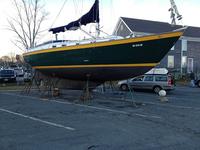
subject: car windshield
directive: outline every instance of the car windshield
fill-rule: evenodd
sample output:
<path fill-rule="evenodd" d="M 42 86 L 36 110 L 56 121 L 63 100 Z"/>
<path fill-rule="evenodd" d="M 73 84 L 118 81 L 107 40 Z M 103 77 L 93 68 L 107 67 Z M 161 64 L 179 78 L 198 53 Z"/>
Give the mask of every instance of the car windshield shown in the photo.
<path fill-rule="evenodd" d="M 1 69 L 0 74 L 14 74 L 14 71 L 12 70 L 2 70 Z"/>

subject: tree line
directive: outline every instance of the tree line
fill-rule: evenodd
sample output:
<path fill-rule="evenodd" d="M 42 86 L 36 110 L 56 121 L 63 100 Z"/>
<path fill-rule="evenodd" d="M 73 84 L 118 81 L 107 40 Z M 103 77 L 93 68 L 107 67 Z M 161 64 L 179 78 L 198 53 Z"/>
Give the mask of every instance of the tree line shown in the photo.
<path fill-rule="evenodd" d="M 15 55 L 11 54 L 13 55 L 7 55 L 0 57 L 0 69 L 1 67 L 6 68 L 11 66 L 15 66 L 13 65 L 18 66 L 26 66 L 25 61 L 24 63 L 23 56 L 21 55 Z"/>

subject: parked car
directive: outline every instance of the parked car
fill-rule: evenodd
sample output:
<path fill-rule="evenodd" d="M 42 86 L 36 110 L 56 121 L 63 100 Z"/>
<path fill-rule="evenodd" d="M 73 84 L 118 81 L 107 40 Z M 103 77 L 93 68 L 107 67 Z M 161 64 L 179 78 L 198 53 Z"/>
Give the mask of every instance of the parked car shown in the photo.
<path fill-rule="evenodd" d="M 195 82 L 195 84 L 198 85 L 196 86 L 200 88 L 200 79 L 197 79 Z"/>
<path fill-rule="evenodd" d="M 161 89 L 168 90 L 173 90 L 174 88 L 174 82 L 172 76 L 167 74 L 147 74 L 137 77 L 126 80 L 120 81 L 118 83 L 119 88 L 124 91 L 128 90 L 130 86 L 131 89 L 143 89 L 152 90 L 156 93 L 158 93 Z"/>
<path fill-rule="evenodd" d="M 24 72 L 22 68 L 18 67 L 17 67 L 15 68 L 14 69 L 15 73 L 17 77 L 23 77 L 24 76 Z"/>
<path fill-rule="evenodd" d="M 0 72 L 0 82 L 9 82 L 16 81 L 16 75 L 13 69 L 1 69 Z"/>

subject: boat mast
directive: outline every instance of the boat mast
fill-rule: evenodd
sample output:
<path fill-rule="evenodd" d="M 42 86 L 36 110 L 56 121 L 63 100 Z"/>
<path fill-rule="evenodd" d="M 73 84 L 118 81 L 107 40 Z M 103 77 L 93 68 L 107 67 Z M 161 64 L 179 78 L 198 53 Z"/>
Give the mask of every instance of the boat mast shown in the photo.
<path fill-rule="evenodd" d="M 98 23 L 96 23 L 96 38 L 100 36 L 100 24 Z"/>
<path fill-rule="evenodd" d="M 100 36 L 100 23 L 98 22 L 96 22 L 96 38 Z M 97 15 L 98 13 L 99 15 L 99 0 L 97 0 L 98 5 L 97 3 L 98 7 L 98 9 L 95 11 L 98 11 Z M 100 16 L 96 16 L 94 17 L 98 17 Z"/>

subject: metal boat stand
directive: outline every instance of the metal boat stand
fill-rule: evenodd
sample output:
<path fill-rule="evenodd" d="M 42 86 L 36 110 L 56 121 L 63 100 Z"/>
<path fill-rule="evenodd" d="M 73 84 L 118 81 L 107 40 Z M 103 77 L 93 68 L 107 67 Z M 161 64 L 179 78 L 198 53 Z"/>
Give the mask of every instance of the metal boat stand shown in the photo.
<path fill-rule="evenodd" d="M 128 98 L 131 97 L 131 102 L 134 107 L 139 107 L 137 106 L 138 102 L 137 103 L 134 97 L 134 92 L 131 87 L 129 81 L 129 79 L 127 83 L 128 85 L 128 93 L 127 91 L 124 95 L 124 98 L 123 98 L 126 102 L 127 96 Z M 128 101 L 130 101 L 129 99 Z"/>
<path fill-rule="evenodd" d="M 129 94 L 131 97 L 131 101 L 134 106 L 137 107 L 137 103 L 134 99 L 134 97 L 133 92 L 134 92 L 131 88 L 129 81 L 128 81 L 127 85 L 128 83 L 128 92 L 127 91 L 124 95 L 124 98 L 122 99 L 126 100 L 127 94 Z"/>
<path fill-rule="evenodd" d="M 41 88 L 40 92 L 40 96 L 43 98 L 50 98 L 59 96 L 60 94 L 59 90 L 56 85 L 58 84 L 59 80 L 60 79 L 53 80 L 56 78 L 50 77 L 49 76 L 44 78 L 41 80 L 40 90 Z"/>
<path fill-rule="evenodd" d="M 121 99 L 119 100 L 126 101 L 132 103 L 133 106 L 136 107 L 137 107 L 138 103 L 140 106 L 140 103 L 136 101 L 135 102 L 134 92 L 131 88 L 129 83 L 128 85 L 128 90 L 126 91 L 119 91 L 119 87 L 116 85 L 115 81 L 108 81 L 108 82 L 101 85 L 101 87 L 100 87 L 98 92 L 99 92 L 103 95 L 107 97 L 105 98 L 112 98 L 114 101 L 115 97 L 117 101 L 118 100 Z"/>
<path fill-rule="evenodd" d="M 111 81 L 109 81 L 110 87 L 111 90 L 113 94 L 115 94 L 120 95 L 120 96 L 124 101 L 128 101 L 131 102 L 134 107 L 137 107 L 138 102 L 136 102 L 134 96 L 134 92 L 131 88 L 129 81 L 128 84 L 128 91 L 123 91 L 123 92 L 118 90 L 118 86 L 117 88 L 114 83 Z M 131 101 L 130 99 L 131 96 Z"/>
<path fill-rule="evenodd" d="M 42 74 L 36 70 L 35 69 L 34 74 L 31 80 L 31 81 L 26 84 L 25 84 L 24 88 L 21 92 L 21 94 L 28 94 L 26 95 L 30 94 L 31 90 L 38 90 L 38 91 L 40 95 L 40 97 L 47 98 L 55 97 L 59 95 L 59 90 L 60 89 L 56 88 L 56 84 L 57 85 L 59 81 L 59 79 L 56 79 L 56 80 L 52 77 L 46 76 Z"/>
<path fill-rule="evenodd" d="M 87 77 L 86 86 L 83 90 L 83 93 L 81 95 L 80 100 L 84 102 L 92 99 L 92 97 L 89 84 L 90 81 L 89 80 L 91 75 L 89 74 L 87 74 L 86 77 Z"/>
<path fill-rule="evenodd" d="M 32 77 L 30 82 L 25 83 L 25 85 L 22 91 L 21 90 L 21 94 L 28 94 L 26 95 L 30 94 L 31 88 L 32 90 L 35 85 L 37 90 L 38 89 L 39 92 L 41 92 L 40 87 L 40 76 L 39 72 L 35 70 L 33 76 L 34 77 Z"/>

